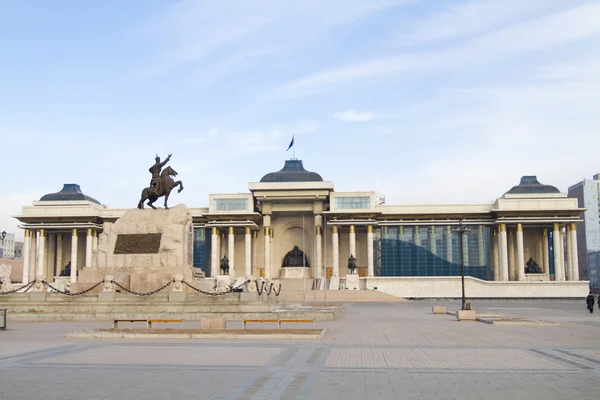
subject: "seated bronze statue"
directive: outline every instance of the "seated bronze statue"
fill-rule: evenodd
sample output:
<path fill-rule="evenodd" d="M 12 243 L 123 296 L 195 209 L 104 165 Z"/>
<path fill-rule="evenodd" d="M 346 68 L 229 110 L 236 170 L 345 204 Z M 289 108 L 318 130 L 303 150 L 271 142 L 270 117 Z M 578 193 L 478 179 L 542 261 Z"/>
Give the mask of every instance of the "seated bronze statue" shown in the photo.
<path fill-rule="evenodd" d="M 283 262 L 282 267 L 305 267 L 310 268 L 310 266 L 307 258 L 303 251 L 298 248 L 298 246 L 294 246 L 294 248 L 285 255 Z"/>
<path fill-rule="evenodd" d="M 69 262 L 61 271 L 59 275 L 59 276 L 63 277 L 70 276 L 71 264 L 71 262 Z"/>
<path fill-rule="evenodd" d="M 525 273 L 529 274 L 532 273 L 541 273 L 543 272 L 541 267 L 531 258 L 527 261 L 525 269 Z"/>
<path fill-rule="evenodd" d="M 355 274 L 355 271 L 357 267 L 356 258 L 351 254 L 350 259 L 349 257 L 348 262 L 347 269 L 348 267 L 349 274 Z"/>

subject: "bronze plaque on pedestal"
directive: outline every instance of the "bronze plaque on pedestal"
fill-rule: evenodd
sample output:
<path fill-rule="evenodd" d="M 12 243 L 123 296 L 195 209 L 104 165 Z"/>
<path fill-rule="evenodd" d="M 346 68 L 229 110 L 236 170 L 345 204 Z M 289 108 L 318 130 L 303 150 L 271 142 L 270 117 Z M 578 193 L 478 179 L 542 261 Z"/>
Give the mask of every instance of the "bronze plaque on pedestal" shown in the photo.
<path fill-rule="evenodd" d="M 161 237 L 162 233 L 153 233 L 149 234 L 118 234 L 114 250 L 114 254 L 155 254 L 159 252 Z"/>

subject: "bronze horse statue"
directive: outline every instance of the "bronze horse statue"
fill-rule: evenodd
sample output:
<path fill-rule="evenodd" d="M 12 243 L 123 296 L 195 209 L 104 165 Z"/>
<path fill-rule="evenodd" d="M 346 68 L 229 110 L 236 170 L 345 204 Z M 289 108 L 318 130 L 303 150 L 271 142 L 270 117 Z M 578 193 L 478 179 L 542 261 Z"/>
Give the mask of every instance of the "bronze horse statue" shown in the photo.
<path fill-rule="evenodd" d="M 143 189 L 140 200 L 137 207 L 143 210 L 145 201 L 148 200 L 147 205 L 154 209 L 157 209 L 153 204 L 157 199 L 164 196 L 165 197 L 164 204 L 164 208 L 168 210 L 167 202 L 171 191 L 174 187 L 179 186 L 178 193 L 180 193 L 183 189 L 183 185 L 181 181 L 174 181 L 170 176 L 177 176 L 177 172 L 168 165 L 161 173 L 157 188 L 153 187 L 147 187 Z"/>

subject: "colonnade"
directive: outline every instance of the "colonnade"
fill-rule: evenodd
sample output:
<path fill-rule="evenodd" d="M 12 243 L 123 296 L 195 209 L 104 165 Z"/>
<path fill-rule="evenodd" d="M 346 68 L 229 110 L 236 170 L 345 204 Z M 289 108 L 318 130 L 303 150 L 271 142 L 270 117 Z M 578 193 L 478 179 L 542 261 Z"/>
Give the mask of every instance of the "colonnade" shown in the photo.
<path fill-rule="evenodd" d="M 332 276 L 340 277 L 340 265 L 339 242 L 339 230 L 337 225 L 332 225 Z M 367 276 L 372 277 L 374 274 L 373 229 L 373 225 L 367 225 L 366 239 L 367 247 Z M 356 234 L 354 225 L 349 225 L 349 232 L 348 236 L 349 242 L 349 252 L 348 257 L 352 254 L 355 258 L 357 257 L 356 246 Z"/>
<path fill-rule="evenodd" d="M 494 232 L 495 239 L 492 243 L 494 274 L 495 280 L 504 281 L 522 281 L 526 279 L 525 274 L 526 259 L 525 254 L 523 230 L 523 224 L 518 223 L 513 227 L 507 227 L 507 224 L 500 224 Z M 577 246 L 576 223 L 565 224 L 564 232 L 559 223 L 553 223 L 552 228 L 552 239 L 554 271 L 554 281 L 579 281 Z M 541 228 L 541 234 L 534 236 L 535 241 L 534 252 L 530 257 L 535 258 L 541 263 L 542 273 L 549 276 L 550 255 L 549 242 L 549 228 Z"/>
<path fill-rule="evenodd" d="M 227 241 L 226 250 L 224 249 L 225 245 L 225 234 L 216 227 L 212 227 L 211 234 L 211 275 L 214 276 L 220 274 L 220 256 L 225 253 L 229 261 L 229 275 L 236 276 L 235 241 L 235 234 L 234 227 L 227 227 Z M 245 227 L 244 244 L 244 276 L 248 276 L 252 275 L 252 270 L 253 260 L 252 255 L 257 252 L 252 240 L 253 236 L 250 227 Z M 268 242 L 266 240 L 265 251 L 267 255 Z M 257 238 L 255 233 L 254 238 Z"/>
<path fill-rule="evenodd" d="M 25 229 L 24 235 L 23 256 L 23 283 L 27 283 L 39 277 L 44 277 L 47 281 L 52 282 L 55 276 L 59 276 L 65 262 L 70 262 L 71 266 L 70 273 L 70 283 L 77 283 L 77 273 L 80 262 L 78 259 L 78 248 L 79 234 L 83 229 L 72 228 L 68 234 L 63 230 L 50 230 L 43 228 L 37 230 L 33 229 Z M 85 228 L 86 236 L 85 255 L 82 266 L 87 267 L 92 267 L 92 258 L 93 252 L 98 244 L 98 233 L 96 229 L 89 228 Z M 70 258 L 64 261 L 64 238 L 70 234 L 71 238 L 70 245 Z"/>

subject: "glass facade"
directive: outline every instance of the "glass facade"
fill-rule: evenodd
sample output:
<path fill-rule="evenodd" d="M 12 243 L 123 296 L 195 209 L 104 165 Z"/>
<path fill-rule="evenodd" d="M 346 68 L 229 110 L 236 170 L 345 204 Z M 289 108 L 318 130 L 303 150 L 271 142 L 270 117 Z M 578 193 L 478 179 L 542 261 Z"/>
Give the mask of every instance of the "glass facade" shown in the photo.
<path fill-rule="evenodd" d="M 387 276 L 461 276 L 461 262 L 460 235 L 452 233 L 451 226 L 386 226 L 380 228 L 380 239 L 376 246 L 376 253 L 380 251 L 380 257 L 376 257 L 376 275 Z M 485 280 L 493 280 L 493 269 L 491 257 L 491 228 L 481 225 L 469 225 L 471 232 L 463 235 L 463 244 L 462 249 L 465 268 L 465 275 Z"/>
<path fill-rule="evenodd" d="M 370 196 L 361 196 L 359 197 L 335 197 L 335 209 L 370 209 Z"/>
<path fill-rule="evenodd" d="M 218 211 L 244 211 L 248 210 L 248 199 L 244 198 L 230 198 L 226 199 L 214 199 L 214 209 Z"/>
<path fill-rule="evenodd" d="M 211 238 L 210 229 L 206 228 L 194 228 L 193 243 L 193 268 L 200 268 L 208 277 L 210 274 L 210 260 Z"/>

